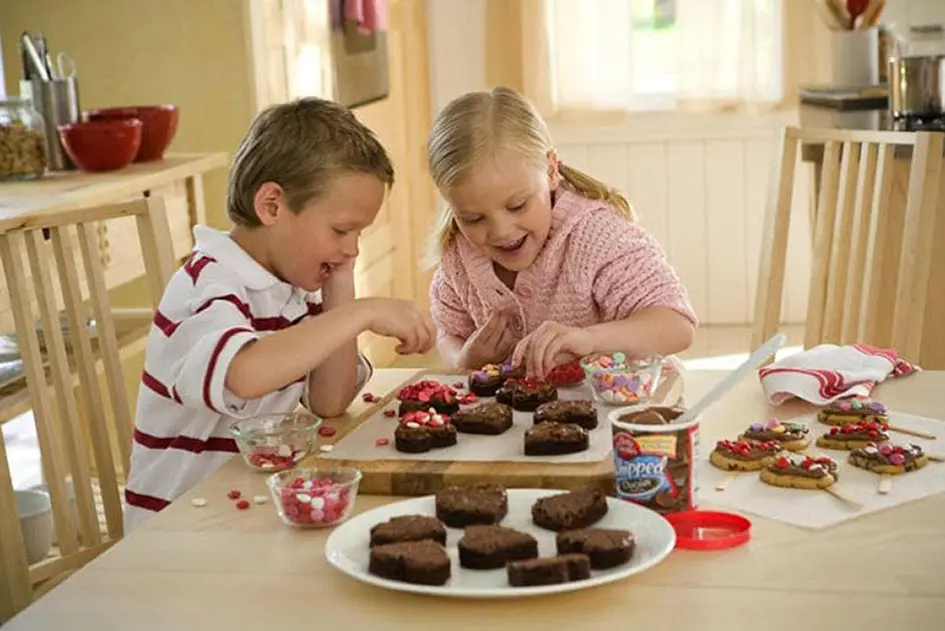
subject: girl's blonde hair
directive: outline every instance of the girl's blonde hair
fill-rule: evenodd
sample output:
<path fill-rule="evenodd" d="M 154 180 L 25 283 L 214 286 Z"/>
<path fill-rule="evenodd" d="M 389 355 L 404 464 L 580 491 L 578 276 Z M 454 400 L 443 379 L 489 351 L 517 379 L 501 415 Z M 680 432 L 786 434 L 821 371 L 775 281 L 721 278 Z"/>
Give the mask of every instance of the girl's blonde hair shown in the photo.
<path fill-rule="evenodd" d="M 428 140 L 429 169 L 434 183 L 441 192 L 447 191 L 461 182 L 483 158 L 492 156 L 500 149 L 512 150 L 540 170 L 546 168 L 549 157 L 555 150 L 546 124 L 531 103 L 515 91 L 505 87 L 497 87 L 490 91 L 471 92 L 451 101 L 440 113 L 434 122 Z M 588 198 L 607 202 L 632 221 L 636 219 L 633 209 L 622 194 L 589 175 L 558 161 L 558 169 L 565 185 L 575 192 Z M 428 244 L 426 262 L 434 268 L 458 231 L 451 208 L 443 205 L 438 212 Z"/>

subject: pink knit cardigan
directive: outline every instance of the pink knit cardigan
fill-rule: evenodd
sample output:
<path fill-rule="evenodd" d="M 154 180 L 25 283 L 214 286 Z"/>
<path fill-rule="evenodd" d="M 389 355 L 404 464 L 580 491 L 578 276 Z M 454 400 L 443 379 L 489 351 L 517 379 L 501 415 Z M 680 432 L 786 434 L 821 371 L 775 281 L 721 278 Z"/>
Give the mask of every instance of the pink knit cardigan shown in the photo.
<path fill-rule="evenodd" d="M 553 209 L 550 235 L 535 262 L 517 275 L 513 288 L 509 289 L 495 274 L 491 259 L 459 233 L 446 251 L 432 281 L 430 291 L 432 316 L 441 335 L 452 335 L 465 339 L 484 324 L 492 312 L 508 305 L 515 313 L 511 331 L 519 338 L 533 331 L 542 323 L 549 320 L 572 326 L 582 327 L 625 318 L 641 309 L 657 306 L 673 308 L 697 324 L 685 289 L 658 242 L 638 224 L 629 221 L 608 204 L 564 190 L 558 192 Z"/>

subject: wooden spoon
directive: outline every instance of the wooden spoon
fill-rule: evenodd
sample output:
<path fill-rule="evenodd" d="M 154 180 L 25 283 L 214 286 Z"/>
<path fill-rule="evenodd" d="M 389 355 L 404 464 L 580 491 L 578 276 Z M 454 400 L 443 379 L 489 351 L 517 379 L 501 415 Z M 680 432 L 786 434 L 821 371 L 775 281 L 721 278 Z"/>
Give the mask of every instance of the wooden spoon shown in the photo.
<path fill-rule="evenodd" d="M 846 7 L 849 18 L 850 30 L 856 30 L 856 20 L 869 8 L 870 0 L 846 0 Z"/>

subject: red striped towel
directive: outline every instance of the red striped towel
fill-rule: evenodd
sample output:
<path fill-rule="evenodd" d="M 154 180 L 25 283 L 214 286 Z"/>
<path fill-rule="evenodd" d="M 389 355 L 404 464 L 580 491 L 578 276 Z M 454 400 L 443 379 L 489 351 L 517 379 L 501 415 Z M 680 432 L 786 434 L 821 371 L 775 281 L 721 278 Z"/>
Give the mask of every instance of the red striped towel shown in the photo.
<path fill-rule="evenodd" d="M 862 344 L 843 346 L 825 344 L 790 355 L 775 363 L 759 370 L 761 385 L 770 403 L 777 405 L 795 397 L 817 405 L 825 405 L 838 399 L 855 396 L 868 397 L 877 383 L 919 371 L 919 367 L 902 359 L 894 349 L 882 349 Z"/>

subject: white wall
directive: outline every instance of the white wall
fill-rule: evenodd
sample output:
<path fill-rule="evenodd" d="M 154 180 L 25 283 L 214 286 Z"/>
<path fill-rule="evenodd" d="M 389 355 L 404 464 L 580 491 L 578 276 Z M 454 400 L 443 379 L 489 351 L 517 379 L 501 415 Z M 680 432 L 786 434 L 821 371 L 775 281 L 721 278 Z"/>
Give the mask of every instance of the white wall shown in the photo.
<path fill-rule="evenodd" d="M 909 26 L 932 24 L 945 24 L 945 0 L 887 0 L 882 19 L 883 23 Z"/>

